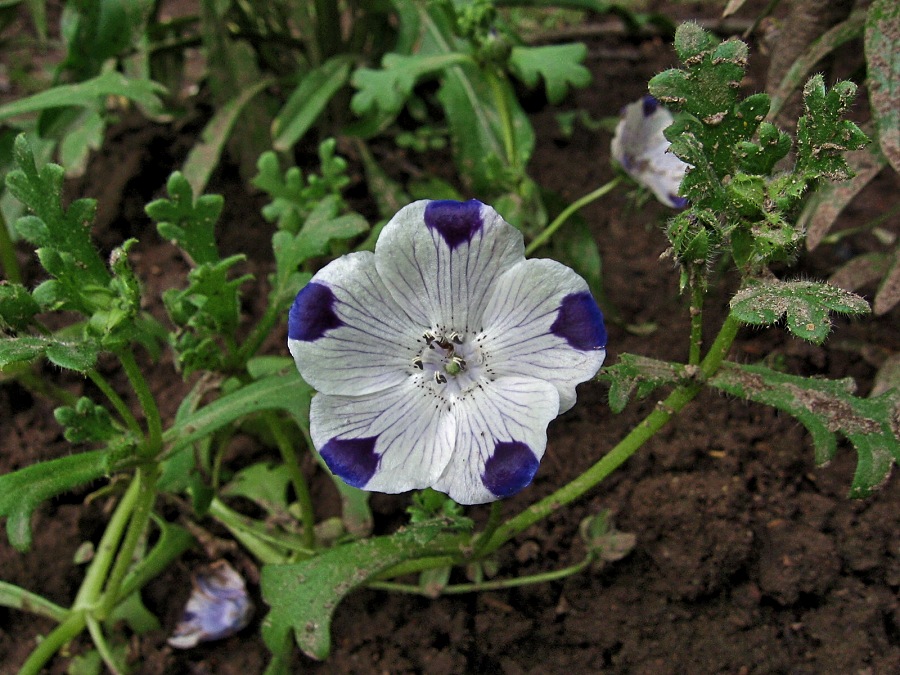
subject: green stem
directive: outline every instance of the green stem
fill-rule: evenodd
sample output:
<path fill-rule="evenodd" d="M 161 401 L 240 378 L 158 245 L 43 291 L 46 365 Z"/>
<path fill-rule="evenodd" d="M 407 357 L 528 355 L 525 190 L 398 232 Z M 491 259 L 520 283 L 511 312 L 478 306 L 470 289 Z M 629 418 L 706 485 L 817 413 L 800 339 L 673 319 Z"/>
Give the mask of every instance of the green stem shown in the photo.
<path fill-rule="evenodd" d="M 48 635 L 42 639 L 19 670 L 19 675 L 38 675 L 46 663 L 65 645 L 81 633 L 85 626 L 85 614 L 81 611 L 73 611 L 66 620 L 61 623 Z"/>
<path fill-rule="evenodd" d="M 700 282 L 696 278 L 691 281 L 691 295 L 690 316 L 691 326 L 690 333 L 689 364 L 694 366 L 699 365 L 701 359 L 702 341 L 703 311 L 703 305 L 705 296 L 702 279 Z"/>
<path fill-rule="evenodd" d="M 0 605 L 50 618 L 58 622 L 64 621 L 68 617 L 69 611 L 39 595 L 8 582 L 0 581 Z"/>
<path fill-rule="evenodd" d="M 491 503 L 491 508 L 488 519 L 482 532 L 477 535 L 474 540 L 474 546 L 471 558 L 478 559 L 484 548 L 489 541 L 501 522 L 502 508 L 502 501 L 498 500 Z"/>
<path fill-rule="evenodd" d="M 210 504 L 209 513 L 223 524 L 234 536 L 240 542 L 263 564 L 282 564 L 287 561 L 287 557 L 273 545 L 264 541 L 262 533 L 257 532 L 250 520 L 233 511 L 215 497 Z M 312 551 L 307 552 L 312 556 Z"/>
<path fill-rule="evenodd" d="M 140 402 L 148 426 L 148 441 L 142 452 L 144 456 L 152 458 L 157 456 L 162 449 L 162 423 L 158 407 L 150 389 L 131 352 L 123 350 L 117 354 L 129 380 Z"/>
<path fill-rule="evenodd" d="M 525 256 L 531 255 L 536 250 L 548 242 L 553 235 L 565 222 L 571 215 L 586 205 L 604 196 L 613 190 L 621 180 L 621 177 L 617 176 L 599 188 L 575 201 L 566 208 L 525 248 Z"/>
<path fill-rule="evenodd" d="M 284 463 L 287 469 L 295 491 L 300 509 L 304 543 L 307 548 L 315 550 L 315 521 L 314 508 L 307 481 L 298 462 L 296 453 L 281 424 L 281 420 L 273 413 L 269 412 L 264 416 L 272 432 Z"/>
<path fill-rule="evenodd" d="M 263 316 L 246 340 L 243 343 L 237 354 L 236 361 L 244 365 L 259 349 L 266 338 L 270 335 L 272 330 L 277 322 L 281 313 L 273 302 L 267 308 Z"/>
<path fill-rule="evenodd" d="M 86 573 L 72 606 L 74 610 L 89 608 L 93 606 L 100 595 L 103 585 L 110 567 L 113 563 L 115 553 L 124 534 L 126 526 L 132 513 L 140 491 L 140 479 L 135 476 L 116 508 L 97 547 L 95 554 Z"/>
<path fill-rule="evenodd" d="M 12 283 L 21 284 L 23 279 L 16 255 L 14 245 L 9 232 L 7 224 L 1 212 L 0 215 L 0 260 L 6 280 Z"/>
<path fill-rule="evenodd" d="M 383 571 L 376 576 L 376 580 L 388 579 L 403 576 L 409 574 L 415 574 L 426 570 L 457 565 L 464 561 L 460 556 L 444 555 L 442 556 L 434 556 L 403 561 Z"/>
<path fill-rule="evenodd" d="M 123 400 L 118 394 L 109 384 L 104 377 L 95 370 L 90 370 L 87 374 L 89 378 L 106 397 L 117 411 L 121 419 L 126 425 L 136 436 L 141 437 L 143 434 L 139 424 L 130 410 Z"/>
<path fill-rule="evenodd" d="M 134 552 L 145 530 L 157 496 L 156 484 L 159 472 L 156 466 L 138 469 L 136 476 L 138 483 L 138 494 L 128 529 L 110 574 L 102 597 L 94 615 L 104 621 L 115 606 L 119 596 L 119 590 L 133 562 Z"/>
<path fill-rule="evenodd" d="M 89 633 L 102 659 L 112 674 L 116 675 L 120 675 L 123 671 L 107 641 L 99 621 L 94 617 L 86 614 L 85 619 Z"/>
<path fill-rule="evenodd" d="M 441 589 L 441 595 L 447 595 L 460 594 L 505 589 L 560 580 L 580 572 L 586 568 L 594 559 L 594 555 L 588 555 L 580 562 L 568 567 L 548 572 L 509 579 L 451 585 Z M 388 591 L 425 595 L 430 595 L 427 590 L 415 585 L 390 582 L 375 581 L 368 584 L 369 588 Z"/>
<path fill-rule="evenodd" d="M 602 481 L 629 458 L 702 390 L 702 381 L 713 375 L 719 368 L 736 336 L 739 323 L 729 315 L 725 321 L 710 350 L 700 365 L 699 381 L 679 386 L 606 455 L 574 480 L 530 507 L 498 528 L 494 535 L 484 548 L 485 554 L 494 551 L 501 545 L 543 518 L 579 498 Z"/>

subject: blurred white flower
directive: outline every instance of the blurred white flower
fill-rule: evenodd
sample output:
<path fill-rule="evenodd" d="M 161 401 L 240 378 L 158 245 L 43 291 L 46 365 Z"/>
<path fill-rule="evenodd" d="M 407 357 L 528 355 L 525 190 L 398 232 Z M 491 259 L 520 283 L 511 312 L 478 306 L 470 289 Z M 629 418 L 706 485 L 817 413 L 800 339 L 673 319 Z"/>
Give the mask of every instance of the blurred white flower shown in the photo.
<path fill-rule="evenodd" d="M 611 144 L 611 155 L 634 180 L 651 190 L 659 201 L 670 207 L 683 208 L 687 205 L 687 199 L 678 195 L 679 187 L 689 165 L 669 151 L 669 143 L 662 131 L 672 123 L 673 117 L 654 97 L 648 95 L 624 107 Z"/>
<path fill-rule="evenodd" d="M 310 420 L 312 440 L 329 468 L 348 484 L 368 490 L 391 493 L 431 487 L 464 504 L 484 503 L 514 494 L 530 484 L 546 446 L 548 422 L 575 404 L 575 385 L 595 376 L 605 357 L 606 334 L 602 315 L 582 278 L 566 266 L 551 260 L 524 260 L 523 236 L 492 208 L 475 200 L 466 202 L 421 200 L 405 207 L 384 227 L 374 251 L 348 254 L 323 267 L 299 293 L 289 315 L 288 344 L 302 377 L 319 391 L 312 401 Z"/>

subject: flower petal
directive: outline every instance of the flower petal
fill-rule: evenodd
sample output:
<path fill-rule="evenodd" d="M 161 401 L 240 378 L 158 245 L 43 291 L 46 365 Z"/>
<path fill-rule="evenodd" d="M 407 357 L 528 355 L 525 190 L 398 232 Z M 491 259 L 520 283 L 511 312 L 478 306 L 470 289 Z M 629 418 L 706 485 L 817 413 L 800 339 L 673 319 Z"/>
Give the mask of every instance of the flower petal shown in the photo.
<path fill-rule="evenodd" d="M 611 143 L 611 155 L 632 178 L 652 191 L 658 200 L 670 207 L 682 208 L 688 204 L 686 199 L 677 195 L 688 165 L 668 150 L 670 145 L 663 132 L 673 121 L 672 115 L 651 96 L 645 96 L 641 100 L 625 106 Z"/>
<path fill-rule="evenodd" d="M 404 382 L 412 371 L 412 359 L 421 351 L 422 327 L 418 327 L 394 300 L 377 273 L 373 253 L 361 252 L 341 257 L 325 267 L 298 293 L 289 315 L 288 344 L 298 368 L 308 383 L 321 392 L 334 395 L 359 395 L 377 392 Z"/>
<path fill-rule="evenodd" d="M 449 461 L 452 453 L 457 423 L 448 401 L 435 392 L 434 384 L 421 374 L 410 376 L 401 384 L 385 391 L 363 396 L 335 396 L 318 394 L 313 398 L 310 414 L 310 429 L 314 444 L 330 469 L 350 485 L 373 491 L 396 493 L 430 486 L 441 474 Z"/>
<path fill-rule="evenodd" d="M 464 202 L 445 200 L 434 201 L 422 200 L 409 205 L 400 210 L 385 227 L 380 236 L 375 250 L 376 266 L 381 277 L 400 306 L 416 321 L 431 329 L 465 331 L 477 329 L 486 302 L 486 296 L 495 278 L 524 257 L 524 245 L 521 233 L 503 220 L 494 209 L 475 200 Z"/>
<path fill-rule="evenodd" d="M 472 390 L 456 401 L 453 411 L 457 421 L 455 448 L 446 469 L 432 487 L 447 494 L 460 504 L 480 504 L 513 495 L 531 483 L 545 450 L 547 425 L 556 416 L 559 405 L 557 389 L 547 382 L 525 377 L 502 377 Z"/>
<path fill-rule="evenodd" d="M 484 333 L 477 338 L 477 343 L 485 355 L 487 372 L 497 377 L 516 375 L 537 378 L 552 383 L 559 392 L 559 414 L 570 409 L 576 401 L 575 386 L 593 377 L 605 359 L 606 332 L 601 311 L 591 296 L 586 282 L 571 269 L 553 260 L 533 259 L 522 262 L 509 270 L 497 280 L 484 314 Z"/>

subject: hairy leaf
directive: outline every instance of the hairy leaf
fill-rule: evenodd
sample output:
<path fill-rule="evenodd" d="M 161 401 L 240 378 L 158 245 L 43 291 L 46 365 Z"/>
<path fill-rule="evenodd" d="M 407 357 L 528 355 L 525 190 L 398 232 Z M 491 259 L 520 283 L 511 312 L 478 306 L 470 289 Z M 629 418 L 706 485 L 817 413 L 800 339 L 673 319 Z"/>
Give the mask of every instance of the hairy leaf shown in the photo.
<path fill-rule="evenodd" d="M 171 240 L 185 251 L 196 265 L 219 262 L 219 256 L 215 237 L 214 228 L 223 208 L 223 198 L 218 195 L 201 195 L 195 201 L 191 185 L 184 175 L 176 171 L 170 177 L 167 184 L 168 199 L 159 199 L 152 202 L 144 208 L 149 217 L 157 222 L 157 229 L 163 238 Z"/>
<path fill-rule="evenodd" d="M 638 398 L 644 398 L 661 386 L 676 384 L 687 377 L 687 366 L 671 363 L 637 355 L 623 353 L 616 364 L 603 369 L 602 379 L 610 382 L 609 404 L 612 411 L 617 414 L 624 409 L 632 395 L 636 394 Z"/>
<path fill-rule="evenodd" d="M 540 79 L 544 80 L 548 100 L 555 104 L 560 103 L 570 88 L 581 88 L 587 86 L 591 79 L 590 71 L 582 65 L 587 53 L 587 47 L 581 43 L 570 43 L 559 45 L 549 45 L 537 47 L 513 47 L 509 59 L 509 66 L 513 73 L 528 86 L 532 88 L 536 87 Z"/>
<path fill-rule="evenodd" d="M 812 435 L 817 465 L 824 465 L 834 457 L 837 445 L 836 433 L 840 433 L 852 443 L 857 452 L 857 467 L 850 492 L 850 497 L 866 497 L 886 481 L 895 462 L 900 461 L 900 389 L 894 388 L 874 398 L 859 398 L 853 395 L 855 385 L 851 379 L 835 380 L 814 379 L 781 373 L 761 366 L 742 366 L 730 364 L 709 381 L 710 385 L 736 396 L 772 406 L 797 418 Z"/>
<path fill-rule="evenodd" d="M 739 291 L 731 300 L 731 313 L 742 322 L 757 325 L 771 325 L 786 315 L 788 328 L 794 335 L 818 344 L 824 341 L 831 329 L 829 312 L 849 314 L 864 314 L 870 311 L 868 303 L 858 295 L 829 284 L 807 281 L 767 281 L 749 285 Z"/>

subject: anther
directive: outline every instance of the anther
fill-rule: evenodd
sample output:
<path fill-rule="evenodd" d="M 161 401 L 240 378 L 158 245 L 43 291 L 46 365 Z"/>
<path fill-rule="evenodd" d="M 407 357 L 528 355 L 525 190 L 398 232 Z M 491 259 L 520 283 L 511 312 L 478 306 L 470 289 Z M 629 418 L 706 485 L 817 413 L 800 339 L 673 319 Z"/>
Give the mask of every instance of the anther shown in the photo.
<path fill-rule="evenodd" d="M 449 334 L 448 338 L 450 341 L 458 345 L 463 343 L 463 336 L 458 332 L 454 331 Z"/>
<path fill-rule="evenodd" d="M 447 379 L 443 374 L 439 372 L 435 372 L 434 377 L 436 383 L 441 384 L 446 384 L 447 380 Z"/>
<path fill-rule="evenodd" d="M 423 370 L 423 362 L 421 358 L 417 357 L 413 359 L 412 364 L 415 368 L 422 370 Z"/>

